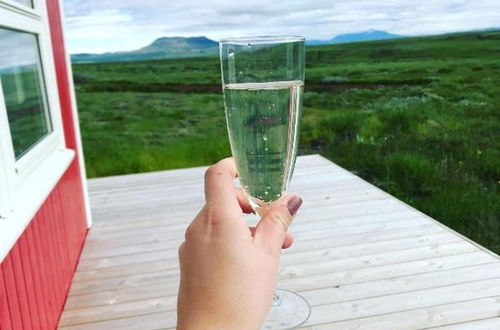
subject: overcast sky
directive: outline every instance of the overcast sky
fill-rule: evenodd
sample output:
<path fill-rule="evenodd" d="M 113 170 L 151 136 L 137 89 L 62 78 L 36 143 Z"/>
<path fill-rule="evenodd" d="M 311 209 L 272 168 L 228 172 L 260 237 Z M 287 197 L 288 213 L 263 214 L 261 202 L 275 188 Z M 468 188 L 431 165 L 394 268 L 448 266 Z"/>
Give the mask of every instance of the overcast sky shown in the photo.
<path fill-rule="evenodd" d="M 167 36 L 206 36 L 215 40 L 224 37 L 291 34 L 302 35 L 309 39 L 329 39 L 338 34 L 375 29 L 406 35 L 421 35 L 460 31 L 493 27 L 500 27 L 500 1 L 495 0 L 280 0 L 121 0 L 64 0 L 66 23 L 66 38 L 71 53 L 116 51 L 137 49 L 148 44 L 158 37 Z"/>

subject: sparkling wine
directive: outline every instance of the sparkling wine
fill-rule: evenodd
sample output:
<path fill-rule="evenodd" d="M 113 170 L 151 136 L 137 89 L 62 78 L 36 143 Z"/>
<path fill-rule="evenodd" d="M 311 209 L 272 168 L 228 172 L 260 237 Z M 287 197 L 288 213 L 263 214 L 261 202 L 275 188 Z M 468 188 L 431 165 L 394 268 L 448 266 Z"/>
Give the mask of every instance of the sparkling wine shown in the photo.
<path fill-rule="evenodd" d="M 235 160 L 241 183 L 247 193 L 255 201 L 262 202 L 266 204 L 278 199 L 286 190 L 293 172 L 297 150 L 300 118 L 302 105 L 303 81 L 296 80 L 292 81 L 281 81 L 258 83 L 247 83 L 225 84 L 224 89 L 224 97 L 227 123 L 232 153 Z"/>

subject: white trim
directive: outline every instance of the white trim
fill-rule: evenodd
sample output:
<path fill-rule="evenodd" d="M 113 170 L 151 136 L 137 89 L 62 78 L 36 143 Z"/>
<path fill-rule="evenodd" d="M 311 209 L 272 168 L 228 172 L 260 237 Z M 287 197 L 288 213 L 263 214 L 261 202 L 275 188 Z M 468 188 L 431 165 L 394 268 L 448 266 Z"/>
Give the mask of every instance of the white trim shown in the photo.
<path fill-rule="evenodd" d="M 15 1 L 9 0 L 1 0 L 0 3 L 0 7 L 2 7 L 14 12 L 19 13 L 20 13 L 34 17 L 39 17 L 39 13 L 37 11 L 39 5 L 39 1 L 33 1 L 34 7 L 36 8 L 32 8 L 21 3 Z"/>
<path fill-rule="evenodd" d="M 38 167 L 39 162 L 46 158 L 51 152 L 59 148 L 64 148 L 64 138 L 59 130 L 45 135 L 35 144 L 19 159 L 15 161 L 14 172 L 15 177 L 14 182 L 15 187 L 19 186 L 22 182 L 26 180 L 30 173 Z"/>
<path fill-rule="evenodd" d="M 78 115 L 76 98 L 74 85 L 72 68 L 70 55 L 67 50 L 65 52 L 69 86 L 73 118 L 75 136 L 77 143 L 77 153 L 79 164 L 81 181 L 82 179 L 83 194 L 85 206 L 86 219 L 88 228 L 92 227 L 92 217 L 88 192 L 87 176 L 86 174 L 84 157 L 82 143 L 79 121 L 79 115 Z M 65 24 L 64 7 L 60 0 L 59 3 L 60 14 L 62 25 L 62 37 L 65 42 L 64 26 Z"/>
<path fill-rule="evenodd" d="M 61 149 L 53 152 L 30 174 L 28 179 L 18 187 L 16 197 L 13 201 L 14 207 L 6 219 L 0 219 L 0 263 L 16 242 L 50 193 L 59 181 L 71 163 L 75 154 L 73 150 L 65 149 Z"/>
<path fill-rule="evenodd" d="M 10 212 L 12 203 L 11 204 L 12 189 L 13 185 L 11 181 L 13 177 L 12 169 L 14 169 L 15 165 L 13 161 L 13 157 L 0 157 L 0 220 L 6 219 Z M 8 125 L 8 121 L 4 98 L 2 89 L 1 78 L 0 80 L 0 155 L 12 154 L 13 152 L 10 130 Z"/>
<path fill-rule="evenodd" d="M 0 187 L 1 192 L 4 197 L 2 205 L 0 206 L 2 212 L 1 217 L 5 219 L 9 216 L 10 212 L 13 208 L 12 199 L 14 189 L 15 169 L 15 161 L 14 152 L 6 108 L 1 80 L 0 78 L 0 157 L 0 174 L 3 178 L 4 187 Z"/>
<path fill-rule="evenodd" d="M 0 26 L 23 31 L 38 34 L 42 31 L 42 24 L 39 16 L 25 15 L 25 13 L 12 11 L 8 9 L 3 6 L 0 6 L 0 19 L 1 17 Z"/>

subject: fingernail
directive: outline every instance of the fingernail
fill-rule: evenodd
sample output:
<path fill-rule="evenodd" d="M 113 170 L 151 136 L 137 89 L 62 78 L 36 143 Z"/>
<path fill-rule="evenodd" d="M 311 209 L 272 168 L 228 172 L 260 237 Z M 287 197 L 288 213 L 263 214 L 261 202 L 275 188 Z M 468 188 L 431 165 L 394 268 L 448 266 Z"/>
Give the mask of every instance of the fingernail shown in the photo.
<path fill-rule="evenodd" d="M 302 198 L 301 198 L 297 196 L 293 196 L 289 201 L 288 200 L 287 207 L 291 215 L 293 216 L 295 215 L 302 204 Z"/>

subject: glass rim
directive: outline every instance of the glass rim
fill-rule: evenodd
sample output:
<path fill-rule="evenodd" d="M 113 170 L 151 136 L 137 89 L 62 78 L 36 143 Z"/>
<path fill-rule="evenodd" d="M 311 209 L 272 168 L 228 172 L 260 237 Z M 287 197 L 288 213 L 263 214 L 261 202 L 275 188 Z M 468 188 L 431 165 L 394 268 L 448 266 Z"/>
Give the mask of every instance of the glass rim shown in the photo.
<path fill-rule="evenodd" d="M 283 36 L 257 36 L 228 38 L 224 38 L 219 40 L 219 44 L 233 44 L 237 45 L 256 44 L 266 44 L 281 43 L 296 42 L 305 41 L 305 37 L 292 35 L 285 35 Z"/>

